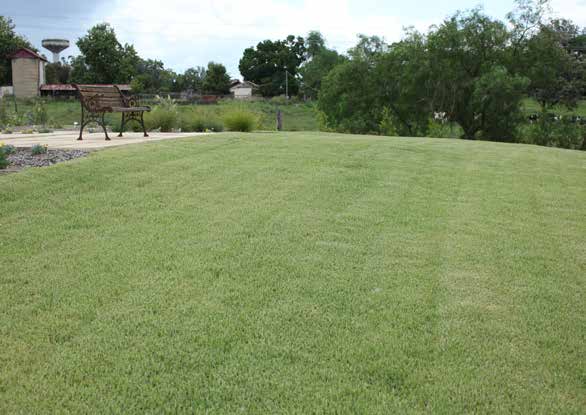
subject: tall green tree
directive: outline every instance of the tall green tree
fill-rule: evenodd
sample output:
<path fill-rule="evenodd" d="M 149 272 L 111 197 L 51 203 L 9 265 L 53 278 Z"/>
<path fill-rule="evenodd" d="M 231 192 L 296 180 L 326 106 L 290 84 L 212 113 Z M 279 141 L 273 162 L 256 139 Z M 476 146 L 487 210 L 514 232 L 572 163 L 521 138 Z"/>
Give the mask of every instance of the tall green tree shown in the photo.
<path fill-rule="evenodd" d="M 320 89 L 322 81 L 329 72 L 336 66 L 344 62 L 347 59 L 334 50 L 327 48 L 325 39 L 320 32 L 313 31 L 308 34 L 306 41 L 306 60 L 298 71 L 302 81 L 301 88 L 304 95 L 311 98 L 317 98 Z"/>
<path fill-rule="evenodd" d="M 201 93 L 203 90 L 203 86 L 207 71 L 205 67 L 197 66 L 186 70 L 181 77 L 181 84 L 183 90 L 189 90 Z"/>
<path fill-rule="evenodd" d="M 371 64 L 375 63 L 376 59 L 389 50 L 389 46 L 384 39 L 378 36 L 367 36 L 363 34 L 358 34 L 358 41 L 357 45 L 349 50 L 348 54 L 352 59 L 365 61 Z"/>
<path fill-rule="evenodd" d="M 72 69 L 71 67 L 63 57 L 60 62 L 50 63 L 45 66 L 45 72 L 46 82 L 49 84 L 64 84 L 69 83 Z"/>
<path fill-rule="evenodd" d="M 409 31 L 404 40 L 389 46 L 387 52 L 380 52 L 374 67 L 375 78 L 378 86 L 378 97 L 373 103 L 384 110 L 384 117 L 381 132 L 389 135 L 412 136 L 422 136 L 427 133 L 431 111 L 428 99 L 430 86 L 429 79 L 429 69 L 430 65 L 426 50 L 425 37 L 416 31 Z"/>
<path fill-rule="evenodd" d="M 8 17 L 0 16 L 0 86 L 8 85 L 12 85 L 12 72 L 10 55 L 20 48 L 24 47 L 37 51 L 32 46 L 27 39 L 15 32 L 15 26 L 12 20 Z"/>
<path fill-rule="evenodd" d="M 220 95 L 225 95 L 230 93 L 230 78 L 224 65 L 219 63 L 209 62 L 205 75 L 202 86 L 205 93 Z"/>
<path fill-rule="evenodd" d="M 326 47 L 326 40 L 322 33 L 314 30 L 309 32 L 305 40 L 306 56 L 307 59 L 310 59 L 321 53 Z"/>
<path fill-rule="evenodd" d="M 82 37 L 76 42 L 81 54 L 72 61 L 72 82 L 107 83 L 129 83 L 136 73 L 140 59 L 133 46 L 128 44 L 123 45 L 118 41 L 114 29 L 108 24 L 98 24 L 90 29 L 86 35 Z"/>
<path fill-rule="evenodd" d="M 284 40 L 276 40 L 278 41 L 266 40 L 261 42 L 254 48 L 252 47 L 245 50 L 239 64 L 239 70 L 245 80 L 253 82 L 260 86 L 260 91 L 263 96 L 273 96 L 284 94 L 287 80 L 288 79 L 289 95 L 296 95 L 299 90 L 299 84 L 297 77 L 301 64 L 306 60 L 306 50 L 304 38 L 290 35 Z"/>
<path fill-rule="evenodd" d="M 345 62 L 333 68 L 323 80 L 322 88 L 319 93 L 318 108 L 324 129 L 354 133 L 375 133 L 379 131 L 379 126 L 382 114 L 382 108 L 374 104 L 377 100 L 379 92 L 372 66 L 367 61 L 358 59 Z"/>
<path fill-rule="evenodd" d="M 530 95 L 536 99 L 540 104 L 543 112 L 547 112 L 557 105 L 563 105 L 569 109 L 574 109 L 584 94 L 586 78 L 586 67 L 584 58 L 579 54 L 572 53 L 571 47 L 572 41 L 580 36 L 578 28 L 568 21 L 553 20 L 542 24 L 538 32 L 526 41 L 520 61 L 521 72 L 530 79 L 529 89 Z"/>
<path fill-rule="evenodd" d="M 507 49 L 511 41 L 510 33 L 504 23 L 493 19 L 482 13 L 478 8 L 469 12 L 456 14 L 431 31 L 427 37 L 427 48 L 430 65 L 429 73 L 432 93 L 429 98 L 432 110 L 446 112 L 450 120 L 458 123 L 464 131 L 463 138 L 474 139 L 481 137 L 485 139 L 509 141 L 516 132 L 512 131 L 505 132 L 507 137 L 491 136 L 491 130 L 486 130 L 487 124 L 483 121 L 489 118 L 493 119 L 506 115 L 504 102 L 495 101 L 504 96 L 486 96 L 486 100 L 493 103 L 489 105 L 482 105 L 484 101 L 476 99 L 483 84 L 483 80 L 499 67 L 504 67 L 507 62 Z M 507 99 L 516 97 L 517 101 L 505 105 L 507 109 L 520 111 L 520 103 L 525 83 L 521 81 L 508 71 L 498 70 L 499 81 L 511 88 L 519 88 L 515 93 L 508 94 Z M 490 94 L 491 90 L 484 88 L 484 94 Z M 491 115 L 490 111 L 498 111 Z"/>
<path fill-rule="evenodd" d="M 131 82 L 132 90 L 136 92 L 155 93 L 178 92 L 182 89 L 181 81 L 181 77 L 172 70 L 165 68 L 164 64 L 161 60 L 145 59 L 147 60 L 140 59 L 136 69 L 136 75 Z"/>

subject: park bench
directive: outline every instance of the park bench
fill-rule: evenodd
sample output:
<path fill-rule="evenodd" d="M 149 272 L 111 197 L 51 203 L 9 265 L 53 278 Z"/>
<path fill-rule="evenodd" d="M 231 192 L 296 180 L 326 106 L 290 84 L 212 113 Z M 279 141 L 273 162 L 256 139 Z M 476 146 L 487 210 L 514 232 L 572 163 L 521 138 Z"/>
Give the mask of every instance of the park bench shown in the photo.
<path fill-rule="evenodd" d="M 121 113 L 122 115 L 119 137 L 122 137 L 125 125 L 129 121 L 136 121 L 141 124 L 145 137 L 148 137 L 144 123 L 144 113 L 152 110 L 147 106 L 138 106 L 137 102 L 134 98 L 125 96 L 117 85 L 88 85 L 72 84 L 78 92 L 81 105 L 81 115 L 80 134 L 78 140 L 82 140 L 82 135 L 84 127 L 91 122 L 95 122 L 102 127 L 106 136 L 106 140 L 110 140 L 106 129 L 105 118 L 105 113 Z"/>

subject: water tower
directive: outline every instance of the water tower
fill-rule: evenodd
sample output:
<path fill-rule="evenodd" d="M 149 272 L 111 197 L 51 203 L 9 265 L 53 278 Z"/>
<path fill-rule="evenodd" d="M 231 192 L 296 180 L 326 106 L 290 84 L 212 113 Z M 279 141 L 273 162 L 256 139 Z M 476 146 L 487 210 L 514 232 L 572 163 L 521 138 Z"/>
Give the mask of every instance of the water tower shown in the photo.
<path fill-rule="evenodd" d="M 42 42 L 42 46 L 47 49 L 53 53 L 53 62 L 55 63 L 59 62 L 59 53 L 68 48 L 70 44 L 68 40 L 62 39 L 43 39 Z"/>

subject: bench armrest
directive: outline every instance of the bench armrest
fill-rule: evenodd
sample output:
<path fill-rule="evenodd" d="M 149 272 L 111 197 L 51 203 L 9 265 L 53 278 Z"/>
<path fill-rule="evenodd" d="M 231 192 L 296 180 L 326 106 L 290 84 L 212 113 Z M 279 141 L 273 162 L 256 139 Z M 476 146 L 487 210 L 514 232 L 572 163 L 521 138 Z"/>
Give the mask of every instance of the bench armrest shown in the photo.
<path fill-rule="evenodd" d="M 88 97 L 84 96 L 83 95 L 81 100 L 84 107 L 90 112 L 99 112 L 104 109 L 100 106 L 100 100 L 103 96 L 103 94 L 96 94 Z"/>
<path fill-rule="evenodd" d="M 138 107 L 142 106 L 138 97 L 134 96 L 126 96 L 122 94 L 121 95 L 122 99 L 124 103 L 125 107 Z"/>

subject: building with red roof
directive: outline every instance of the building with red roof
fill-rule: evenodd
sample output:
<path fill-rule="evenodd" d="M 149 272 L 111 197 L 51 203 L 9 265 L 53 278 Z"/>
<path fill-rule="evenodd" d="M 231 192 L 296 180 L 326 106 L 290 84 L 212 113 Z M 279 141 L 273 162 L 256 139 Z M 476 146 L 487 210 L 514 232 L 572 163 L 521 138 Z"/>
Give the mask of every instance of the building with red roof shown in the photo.
<path fill-rule="evenodd" d="M 40 92 L 40 88 L 45 82 L 45 67 L 47 59 L 30 49 L 26 48 L 20 48 L 11 55 L 13 82 L 13 93 L 18 98 L 27 98 L 39 96 Z"/>

